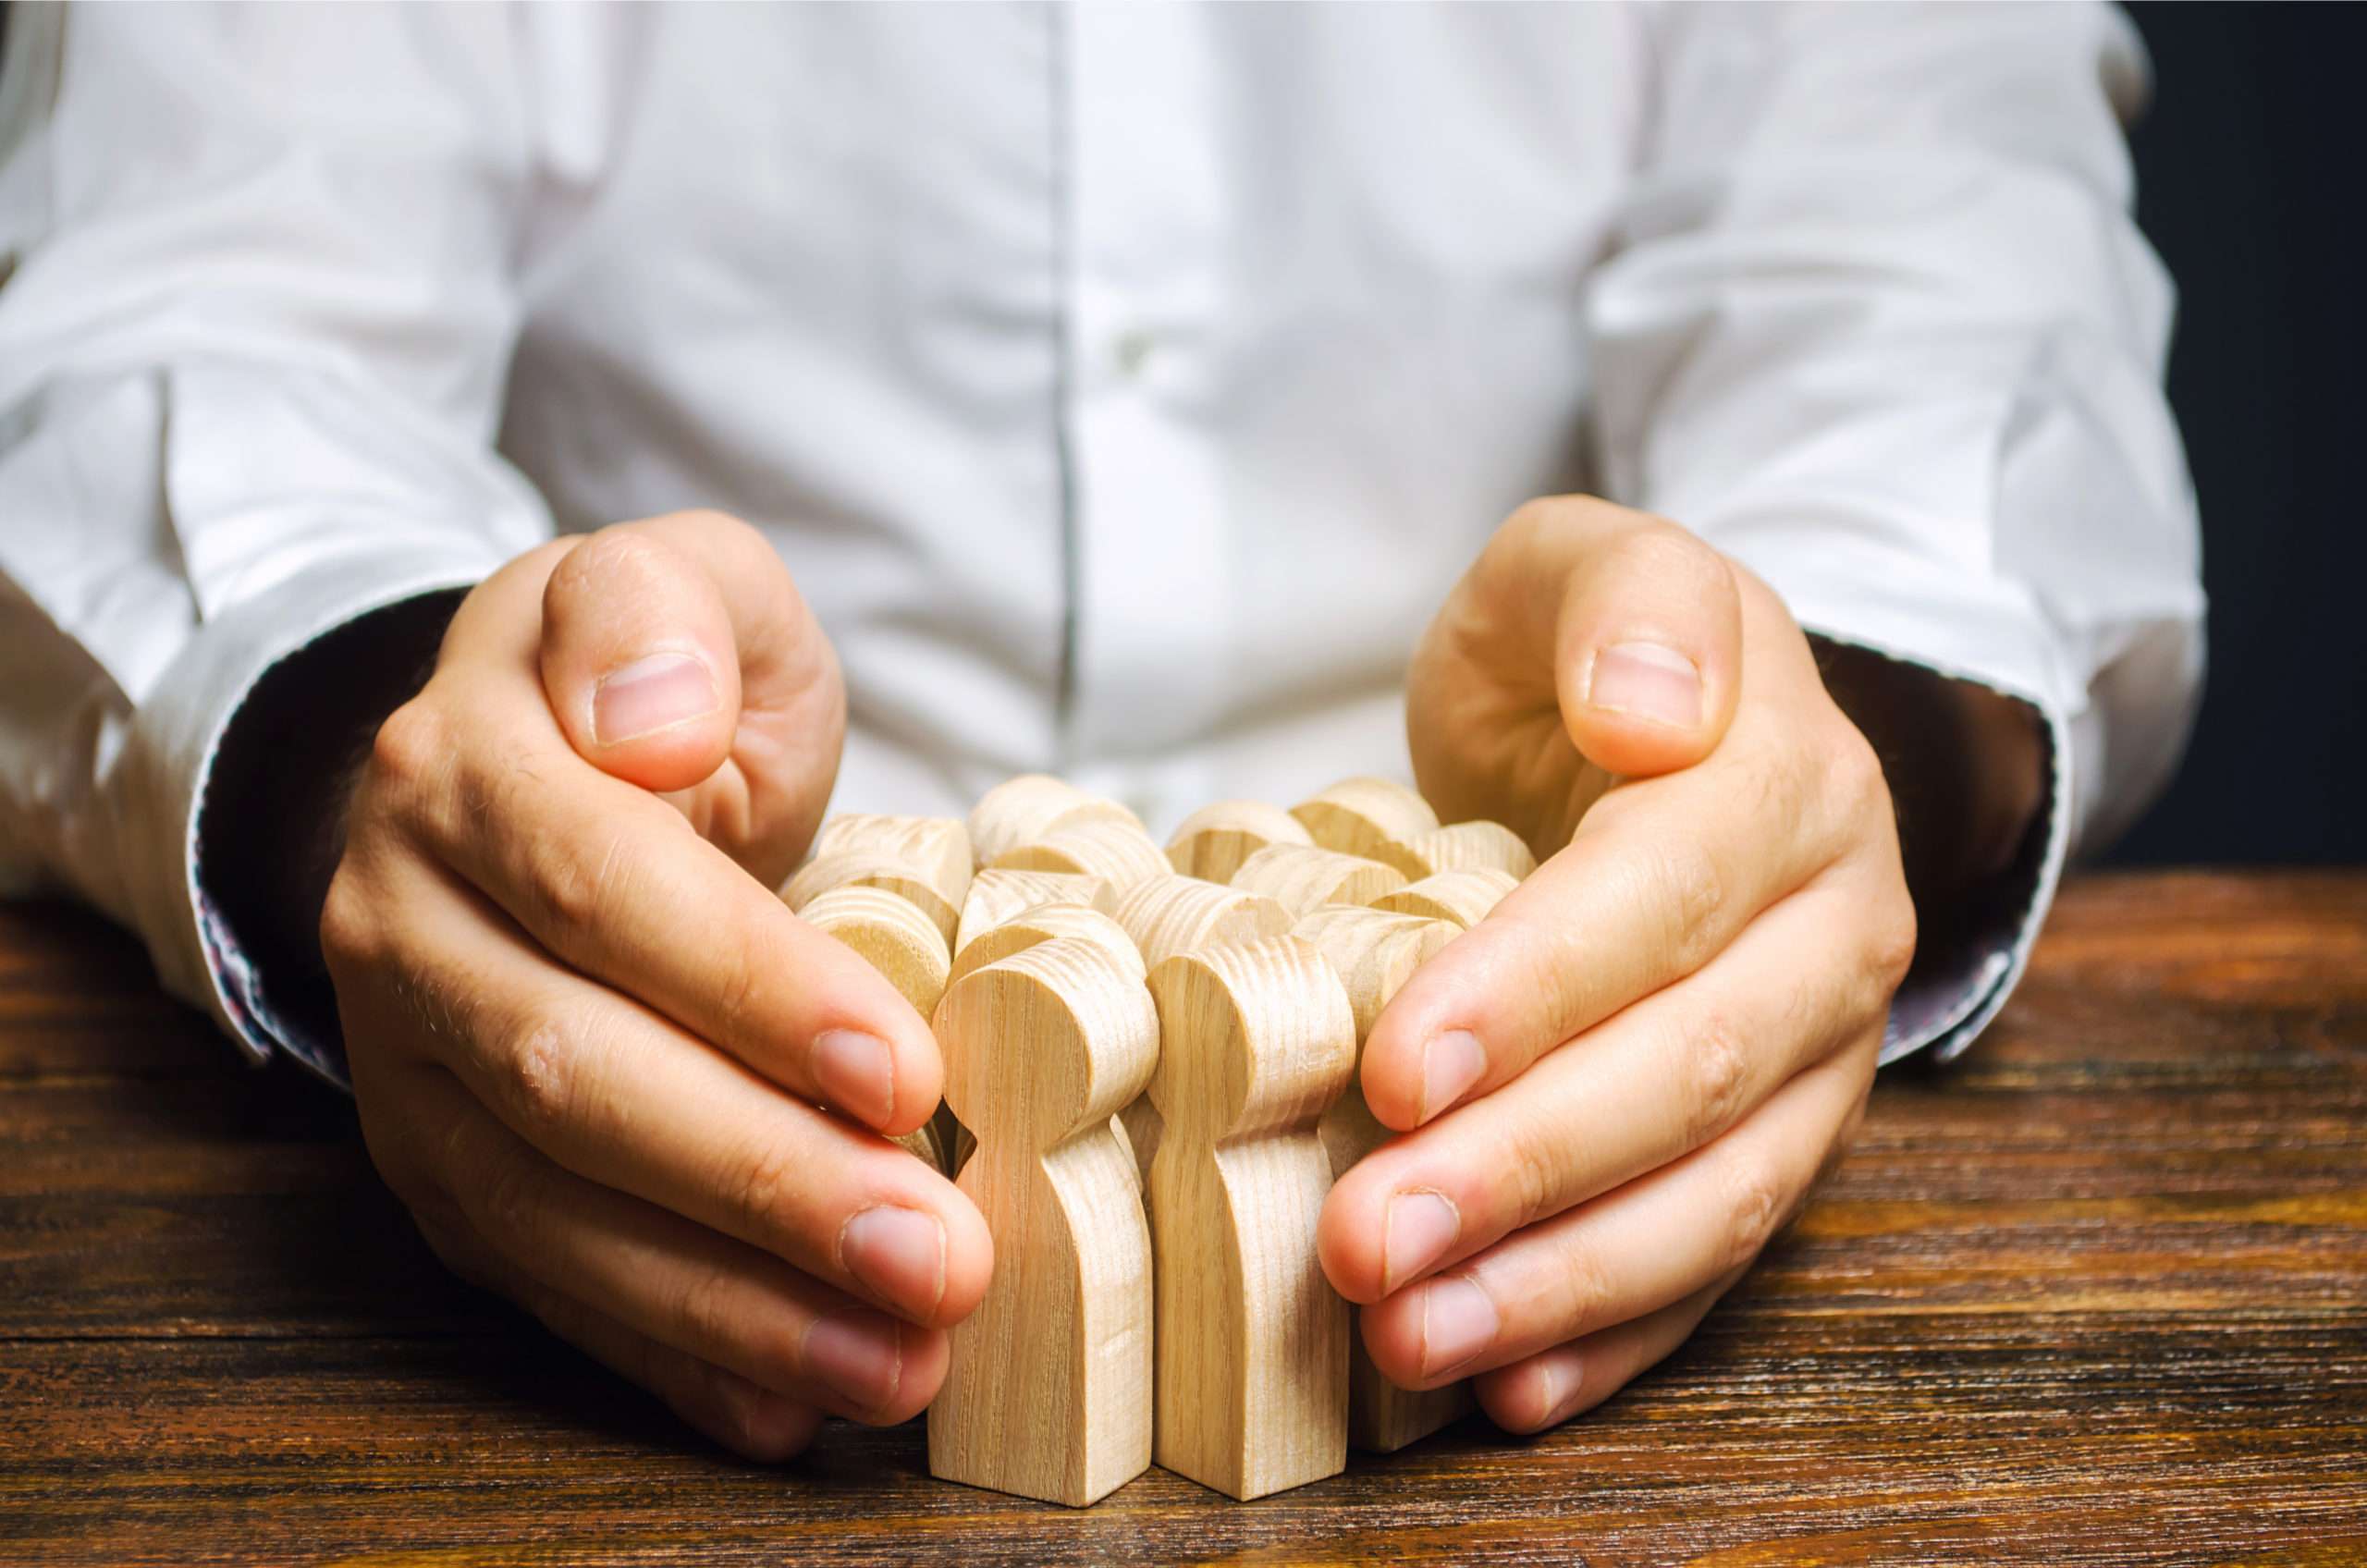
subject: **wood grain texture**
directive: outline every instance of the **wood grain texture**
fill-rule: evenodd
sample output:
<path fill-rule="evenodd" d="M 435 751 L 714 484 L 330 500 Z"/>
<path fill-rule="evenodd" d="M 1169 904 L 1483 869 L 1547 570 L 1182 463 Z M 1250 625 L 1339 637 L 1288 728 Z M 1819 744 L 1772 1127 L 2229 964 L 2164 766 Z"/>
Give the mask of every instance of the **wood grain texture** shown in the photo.
<path fill-rule="evenodd" d="M 1220 883 L 1228 882 L 1247 855 L 1272 843 L 1313 844 L 1305 825 L 1282 808 L 1258 801 L 1226 801 L 1203 807 L 1186 816 L 1170 839 L 1165 851 L 1177 874 Z"/>
<path fill-rule="evenodd" d="M 1328 906 L 1299 921 L 1294 933 L 1317 948 L 1341 976 L 1351 1005 L 1359 1065 L 1367 1036 L 1384 1007 L 1417 969 L 1459 934 L 1460 927 L 1445 921 L 1376 908 Z M 1389 1453 L 1428 1436 L 1473 1409 L 1466 1381 L 1427 1390 L 1406 1390 L 1382 1377 L 1358 1334 L 1350 1342 L 1348 1437 L 1352 1446 Z M 1394 1134 L 1371 1114 L 1356 1074 L 1352 1073 L 1340 1098 L 1323 1113 L 1318 1132 L 1335 1178 Z"/>
<path fill-rule="evenodd" d="M 1329 962 L 1308 943 L 1284 936 L 1176 955 L 1152 969 L 1148 986 L 1159 1009 L 1159 1059 L 1148 1090 L 1164 1125 L 1146 1189 L 1157 1249 L 1157 1389 L 1155 1455 L 1159 1465 L 1238 1499 L 1254 1499 L 1334 1475 L 1345 1464 L 1349 1310 L 1317 1264 L 1316 1226 L 1332 1179 L 1316 1123 L 1344 1086 L 1355 1061 L 1354 1017 L 1344 990 Z"/>
<path fill-rule="evenodd" d="M 1135 983 L 1142 983 L 1148 968 L 1129 934 L 1111 915 L 1082 904 L 1049 903 L 1027 908 L 977 933 L 963 949 L 952 965 L 951 981 L 1043 941 L 1070 937 L 1092 944 Z"/>
<path fill-rule="evenodd" d="M 1443 921 L 1460 929 L 1466 929 L 1481 921 L 1519 883 L 1510 873 L 1494 867 L 1476 867 L 1436 872 L 1368 900 L 1374 909 Z"/>
<path fill-rule="evenodd" d="M 1136 946 L 1147 966 L 1154 968 L 1170 957 L 1204 949 L 1284 935 L 1293 919 L 1276 901 L 1250 890 L 1222 886 L 1188 876 L 1173 875 L 1142 881 L 1121 895 L 1114 917 Z"/>
<path fill-rule="evenodd" d="M 1279 903 L 1294 920 L 1327 903 L 1364 904 L 1404 884 L 1404 875 L 1380 862 L 1318 847 L 1274 844 L 1252 853 L 1236 872 L 1231 886 L 1265 896 Z"/>
<path fill-rule="evenodd" d="M 809 861 L 794 874 L 781 890 L 781 897 L 800 914 L 815 900 L 829 891 L 847 887 L 867 887 L 883 889 L 912 902 L 938 926 L 950 944 L 955 936 L 962 899 L 968 893 L 968 878 L 963 876 L 960 889 L 927 868 L 878 851 L 840 851 Z"/>
<path fill-rule="evenodd" d="M 1291 812 L 1307 829 L 1317 846 L 1372 859 L 1386 845 L 1404 842 L 1441 827 L 1434 811 L 1417 792 L 1402 783 L 1371 777 L 1355 777 L 1334 783 L 1291 808 Z"/>
<path fill-rule="evenodd" d="M 656 1403 L 439 1268 L 372 1174 L 349 1103 L 286 1063 L 255 1072 L 153 984 L 136 943 L 72 907 L 0 903 L 0 1562 L 45 1565 L 878 1563 L 1440 1562 L 1629 1568 L 1674 1563 L 2337 1564 L 2367 1554 L 2367 873 L 2115 875 L 2067 886 L 2024 987 L 1972 1053 L 1945 1070 L 1910 1062 L 1884 1072 L 1856 1149 L 1805 1215 L 1677 1354 L 1581 1421 L 1535 1439 L 1505 1439 L 1476 1415 L 1392 1456 L 1353 1455 L 1343 1475 L 1244 1506 L 1155 1468 L 1085 1512 L 1070 1512 L 930 1479 L 921 1422 L 882 1431 L 833 1423 L 808 1454 L 779 1468 L 743 1464 L 704 1444 Z"/>
<path fill-rule="evenodd" d="M 1097 876 L 1120 893 L 1142 881 L 1172 874 L 1166 854 L 1134 821 L 1098 818 L 1062 823 L 1042 836 L 1005 851 L 991 863 L 995 868 Z"/>
<path fill-rule="evenodd" d="M 972 849 L 964 823 L 961 819 L 857 813 L 835 815 L 827 820 L 816 837 L 812 853 L 817 859 L 839 852 L 867 852 L 884 855 L 916 867 L 957 909 L 963 900 L 974 868 Z"/>
<path fill-rule="evenodd" d="M 950 1370 L 927 1416 L 931 1474 L 1016 1495 L 1082 1507 L 1136 1476 L 1151 1463 L 1152 1283 L 1149 1242 L 1132 1157 L 1110 1133 L 1110 1119 L 1149 1079 L 1159 1049 L 1159 1025 L 1147 990 L 1091 941 L 1064 937 L 1032 947 L 967 976 L 946 995 L 936 1023 L 947 1067 L 947 1102 L 979 1141 L 958 1182 L 987 1220 L 998 1265 L 982 1305 L 952 1330 Z"/>
<path fill-rule="evenodd" d="M 1404 841 L 1391 840 L 1376 847 L 1370 853 L 1417 880 L 1445 871 L 1488 868 L 1504 872 L 1517 881 L 1531 875 L 1538 864 L 1528 845 L 1509 827 L 1490 821 L 1473 820 L 1419 832 Z"/>
<path fill-rule="evenodd" d="M 1101 878 L 1049 872 L 986 869 L 976 872 L 958 917 L 952 948 L 957 959 L 980 934 L 1029 909 L 1051 903 L 1077 904 L 1109 913 L 1115 908 L 1115 893 Z"/>
<path fill-rule="evenodd" d="M 950 982 L 950 965 L 946 936 L 940 926 L 911 900 L 887 888 L 865 884 L 839 887 L 811 898 L 799 913 L 806 920 L 856 952 L 891 983 L 924 1019 L 934 1010 Z"/>
<path fill-rule="evenodd" d="M 1065 826 L 1098 821 L 1129 826 L 1147 839 L 1140 819 L 1123 804 L 1090 794 L 1058 778 L 1038 774 L 1015 777 L 990 789 L 974 806 L 966 824 L 976 866 L 988 867 L 1009 851 L 1039 839 Z"/>

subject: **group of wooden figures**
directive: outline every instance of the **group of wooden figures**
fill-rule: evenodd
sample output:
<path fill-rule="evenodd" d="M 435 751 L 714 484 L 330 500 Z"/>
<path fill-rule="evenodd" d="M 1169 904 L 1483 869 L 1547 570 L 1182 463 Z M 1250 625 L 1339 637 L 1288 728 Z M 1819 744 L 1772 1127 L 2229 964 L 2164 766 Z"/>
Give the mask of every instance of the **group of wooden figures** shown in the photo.
<path fill-rule="evenodd" d="M 938 1476 L 1033 1498 L 1085 1506 L 1156 1464 L 1239 1499 L 1257 1497 L 1340 1472 L 1349 1445 L 1389 1452 L 1435 1430 L 1469 1407 L 1463 1387 L 1408 1393 L 1378 1374 L 1317 1261 L 1317 1218 L 1333 1178 L 1390 1135 L 1367 1111 L 1355 1075 L 1361 1046 L 1383 1006 L 1420 963 L 1492 908 L 1536 864 L 1518 836 L 1493 822 L 1442 826 L 1418 793 L 1380 778 L 1345 779 L 1292 808 L 1231 801 L 1194 813 L 1162 850 L 1129 809 L 1043 775 L 998 785 L 963 820 L 872 815 L 833 817 L 783 895 L 799 914 L 864 955 L 931 1020 L 946 1062 L 946 1105 L 935 1121 L 898 1142 L 954 1177 L 989 1225 L 998 1261 L 986 1298 L 952 1332 L 950 1372 L 927 1415 L 930 1467 Z"/>

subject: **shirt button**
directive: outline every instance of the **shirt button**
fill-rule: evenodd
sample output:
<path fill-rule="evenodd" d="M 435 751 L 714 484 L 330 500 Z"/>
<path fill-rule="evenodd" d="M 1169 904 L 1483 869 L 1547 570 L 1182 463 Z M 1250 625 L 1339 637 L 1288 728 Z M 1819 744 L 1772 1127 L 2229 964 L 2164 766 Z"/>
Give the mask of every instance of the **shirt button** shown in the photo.
<path fill-rule="evenodd" d="M 1144 372 L 1155 348 L 1154 336 L 1147 329 L 1135 328 L 1122 333 L 1114 341 L 1112 355 L 1117 370 L 1122 376 L 1131 379 L 1140 376 Z"/>

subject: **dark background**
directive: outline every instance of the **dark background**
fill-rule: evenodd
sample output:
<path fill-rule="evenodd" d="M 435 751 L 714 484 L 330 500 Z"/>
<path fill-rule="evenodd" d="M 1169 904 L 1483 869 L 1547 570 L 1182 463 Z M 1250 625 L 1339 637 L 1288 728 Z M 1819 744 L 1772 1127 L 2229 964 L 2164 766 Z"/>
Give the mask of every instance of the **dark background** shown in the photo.
<path fill-rule="evenodd" d="M 2211 611 L 2208 683 L 2192 744 L 2173 787 L 2107 858 L 2119 863 L 2367 862 L 2367 724 L 2351 710 L 2367 700 L 2366 535 L 2350 445 L 2367 435 L 2367 283 L 2357 237 L 2367 137 L 2360 75 L 2367 55 L 2367 6 L 2150 3 L 2128 6 L 2154 57 L 2154 105 L 2133 133 L 2141 223 L 2177 281 L 2182 301 L 2168 384 L 2201 497 Z"/>
<path fill-rule="evenodd" d="M 2122 862 L 2367 862 L 2367 622 L 2366 480 L 2349 466 L 2367 435 L 2367 279 L 2358 239 L 2367 134 L 2360 71 L 2367 57 L 2367 6 L 2150 3 L 2128 7 L 2154 56 L 2155 103 L 2133 133 L 2140 221 L 2178 283 L 2181 304 L 2168 382 L 2201 499 L 2210 621 L 2209 679 L 2194 740 L 2173 787 L 2108 858 Z"/>

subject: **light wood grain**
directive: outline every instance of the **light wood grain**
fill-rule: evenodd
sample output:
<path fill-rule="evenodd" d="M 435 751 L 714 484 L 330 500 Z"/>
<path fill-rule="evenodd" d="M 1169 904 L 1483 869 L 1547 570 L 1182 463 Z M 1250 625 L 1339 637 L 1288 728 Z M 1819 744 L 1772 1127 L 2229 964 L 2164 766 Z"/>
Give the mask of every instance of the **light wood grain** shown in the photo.
<path fill-rule="evenodd" d="M 1317 846 L 1373 859 L 1387 845 L 1405 842 L 1441 827 L 1435 812 L 1417 791 L 1393 780 L 1357 776 L 1336 782 L 1291 808 L 1291 814 L 1306 827 Z"/>
<path fill-rule="evenodd" d="M 1036 871 L 984 869 L 976 873 L 959 914 L 952 946 L 957 958 L 980 934 L 1029 909 L 1054 903 L 1077 904 L 1109 913 L 1115 909 L 1115 893 L 1102 878 Z"/>
<path fill-rule="evenodd" d="M 1418 833 L 1407 840 L 1384 842 L 1372 851 L 1372 857 L 1395 866 L 1413 880 L 1453 870 L 1490 868 L 1506 873 L 1518 881 L 1534 872 L 1538 863 L 1528 845 L 1510 828 L 1495 822 L 1472 820 Z"/>
<path fill-rule="evenodd" d="M 1370 907 L 1386 912 L 1417 915 L 1447 923 L 1465 930 L 1481 921 L 1519 882 L 1508 873 L 1490 866 L 1434 873 L 1369 900 Z"/>
<path fill-rule="evenodd" d="M 1147 838 L 1147 832 L 1137 816 L 1122 803 L 1091 794 L 1050 775 L 1019 775 L 989 790 L 975 805 L 966 823 L 976 866 L 990 866 L 1010 851 L 1041 839 L 1061 827 L 1091 821 L 1111 822 L 1131 827 Z"/>
<path fill-rule="evenodd" d="M 1444 921 L 1371 908 L 1334 906 L 1318 910 L 1299 922 L 1294 933 L 1313 945 L 1340 974 L 1351 1004 L 1358 1059 L 1378 1016 L 1410 976 L 1459 933 L 1457 927 Z M 1348 1438 L 1353 1446 L 1367 1451 L 1392 1452 L 1448 1425 L 1474 1407 L 1467 1384 L 1460 1381 L 1429 1390 L 1406 1390 L 1389 1381 L 1374 1364 L 1358 1332 L 1351 1335 Z M 1358 1075 L 1353 1072 L 1341 1097 L 1323 1113 L 1318 1131 L 1334 1179 L 1395 1134 L 1370 1113 Z"/>
<path fill-rule="evenodd" d="M 991 864 L 996 868 L 1098 876 L 1120 893 L 1142 881 L 1172 874 L 1171 865 L 1161 849 L 1133 820 L 1096 819 L 1062 823 L 1040 837 L 1001 852 Z"/>
<path fill-rule="evenodd" d="M 947 1067 L 947 1102 L 979 1140 L 958 1182 L 987 1220 L 998 1264 L 982 1305 L 952 1330 L 950 1370 L 928 1414 L 930 1468 L 936 1476 L 1019 1495 L 1082 1507 L 1140 1474 L 1151 1461 L 1152 1292 L 1149 1242 L 1132 1159 L 1110 1132 L 1110 1119 L 1149 1078 L 1159 1051 L 1159 1024 L 1147 993 L 1093 943 L 1073 937 L 1043 942 L 963 977 L 940 1005 L 937 1023 Z"/>
<path fill-rule="evenodd" d="M 1266 802 L 1235 800 L 1217 802 L 1194 812 L 1181 823 L 1165 846 L 1168 858 L 1178 874 L 1220 883 L 1228 882 L 1247 855 L 1272 843 L 1313 844 L 1306 827 L 1287 811 Z"/>
<path fill-rule="evenodd" d="M 1049 939 L 1073 938 L 1092 944 L 1135 984 L 1143 982 L 1148 966 L 1127 931 L 1110 915 L 1081 904 L 1049 903 L 1027 908 L 978 933 L 953 962 L 950 980 L 955 983 L 970 973 Z"/>
<path fill-rule="evenodd" d="M 907 899 L 885 888 L 864 884 L 836 887 L 809 900 L 800 913 L 805 920 L 858 953 L 895 986 L 925 1019 L 934 1011 L 949 982 L 950 962 L 945 935 L 936 922 Z"/>
<path fill-rule="evenodd" d="M 1231 886 L 1271 898 L 1295 920 L 1327 903 L 1364 904 L 1404 885 L 1404 874 L 1380 862 L 1321 848 L 1278 844 L 1255 851 L 1243 863 Z"/>
<path fill-rule="evenodd" d="M 816 859 L 840 852 L 865 852 L 885 855 L 920 869 L 932 885 L 958 908 L 965 896 L 974 867 L 972 849 L 964 822 L 954 818 L 854 813 L 830 816 L 817 833 L 812 851 Z"/>
<path fill-rule="evenodd" d="M 1171 957 L 1150 972 L 1161 1031 L 1160 1061 L 1149 1090 L 1165 1125 L 1147 1186 L 1158 1258 L 1158 1386 L 1156 1457 L 1160 1465 L 1236 1498 L 1251 1499 L 1334 1475 L 1345 1464 L 1348 1312 L 1316 1260 L 1316 1225 L 1331 1177 L 1316 1124 L 1344 1086 L 1355 1059 L 1353 1013 L 1336 974 L 1314 948 L 1288 935 Z"/>
<path fill-rule="evenodd" d="M 937 925 L 950 944 L 955 934 L 960 905 L 956 895 L 934 879 L 927 869 L 890 855 L 870 851 L 845 851 L 816 858 L 801 867 L 781 891 L 791 908 L 802 913 L 808 903 L 828 891 L 846 887 L 870 887 L 884 889 L 910 901 Z"/>

